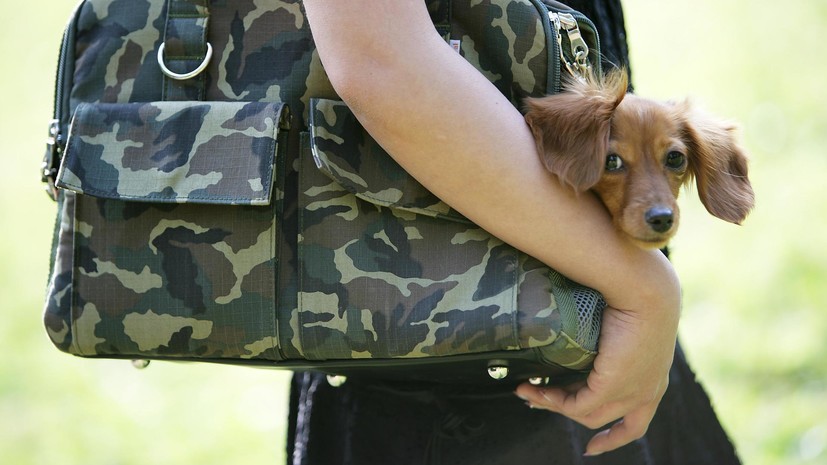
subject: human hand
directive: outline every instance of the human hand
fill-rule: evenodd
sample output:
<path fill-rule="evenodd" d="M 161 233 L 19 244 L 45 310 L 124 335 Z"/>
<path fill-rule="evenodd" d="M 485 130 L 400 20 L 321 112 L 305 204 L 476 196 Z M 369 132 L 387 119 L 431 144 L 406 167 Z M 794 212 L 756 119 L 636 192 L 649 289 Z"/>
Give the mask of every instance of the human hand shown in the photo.
<path fill-rule="evenodd" d="M 621 420 L 594 436 L 587 445 L 585 455 L 591 456 L 610 451 L 634 441 L 644 435 L 666 390 L 668 383 L 668 373 L 673 360 L 678 324 L 678 310 L 641 313 L 607 307 L 604 312 L 598 353 L 592 370 L 585 382 L 563 387 L 544 387 L 522 384 L 517 389 L 516 394 L 535 408 L 542 408 L 562 414 L 591 429 L 598 429 L 616 420 Z"/>

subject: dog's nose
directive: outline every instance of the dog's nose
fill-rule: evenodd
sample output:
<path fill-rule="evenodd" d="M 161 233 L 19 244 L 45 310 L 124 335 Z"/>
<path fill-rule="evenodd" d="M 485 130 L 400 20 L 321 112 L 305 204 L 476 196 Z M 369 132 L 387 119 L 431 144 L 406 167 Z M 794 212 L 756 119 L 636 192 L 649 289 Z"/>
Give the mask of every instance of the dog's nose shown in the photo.
<path fill-rule="evenodd" d="M 662 207 L 654 207 L 645 212 L 645 221 L 649 224 L 650 228 L 659 233 L 667 232 L 673 226 L 674 218 L 673 212 L 670 208 Z"/>

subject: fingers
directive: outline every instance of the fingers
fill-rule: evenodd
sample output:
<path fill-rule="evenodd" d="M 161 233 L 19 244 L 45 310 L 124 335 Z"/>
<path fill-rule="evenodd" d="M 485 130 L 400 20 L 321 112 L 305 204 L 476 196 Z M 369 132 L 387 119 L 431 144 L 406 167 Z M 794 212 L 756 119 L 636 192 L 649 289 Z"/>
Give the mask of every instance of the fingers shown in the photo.
<path fill-rule="evenodd" d="M 640 438 L 646 433 L 648 426 L 653 418 L 668 383 L 667 378 L 660 386 L 654 396 L 643 397 L 639 396 L 611 398 L 583 383 L 576 387 L 541 387 L 524 384 L 518 387 L 516 394 L 534 408 L 541 408 L 559 413 L 591 429 L 599 429 L 610 423 L 619 420 L 609 428 L 595 435 L 586 446 L 586 455 L 593 456 L 619 448 Z"/>
<path fill-rule="evenodd" d="M 596 429 L 622 417 L 626 412 L 623 403 L 603 400 L 600 395 L 585 385 L 578 390 L 570 393 L 567 388 L 549 387 L 542 388 L 529 385 L 521 385 L 515 393 L 533 408 L 540 408 L 549 410 L 563 415 L 591 429 Z"/>
<path fill-rule="evenodd" d="M 621 447 L 643 437 L 645 434 L 657 408 L 657 402 L 656 402 L 627 415 L 621 420 L 617 422 L 608 429 L 596 434 L 589 442 L 586 447 L 585 456 L 595 456 Z"/>
<path fill-rule="evenodd" d="M 547 409 L 561 414 L 591 429 L 600 429 L 616 420 L 623 419 L 593 437 L 587 445 L 587 455 L 594 455 L 616 449 L 641 437 L 646 431 L 667 388 L 669 370 L 674 354 L 676 326 L 672 320 L 664 321 L 652 318 L 646 319 L 637 318 L 635 313 L 613 310 L 607 307 L 604 313 L 599 352 L 585 383 L 568 387 L 540 387 L 527 384 L 519 386 L 516 393 L 533 407 Z"/>

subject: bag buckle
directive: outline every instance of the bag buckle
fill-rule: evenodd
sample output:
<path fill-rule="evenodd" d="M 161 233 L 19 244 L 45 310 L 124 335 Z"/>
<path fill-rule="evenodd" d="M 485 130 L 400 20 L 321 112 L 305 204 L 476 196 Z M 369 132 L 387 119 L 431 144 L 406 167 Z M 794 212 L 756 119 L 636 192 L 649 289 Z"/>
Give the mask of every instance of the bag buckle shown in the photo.
<path fill-rule="evenodd" d="M 60 122 L 57 118 L 50 122 L 47 140 L 47 148 L 41 166 L 41 181 L 46 184 L 45 189 L 50 198 L 57 201 L 58 197 L 58 192 L 55 183 L 57 175 L 60 157 L 63 151 L 63 139 L 60 130 Z"/>

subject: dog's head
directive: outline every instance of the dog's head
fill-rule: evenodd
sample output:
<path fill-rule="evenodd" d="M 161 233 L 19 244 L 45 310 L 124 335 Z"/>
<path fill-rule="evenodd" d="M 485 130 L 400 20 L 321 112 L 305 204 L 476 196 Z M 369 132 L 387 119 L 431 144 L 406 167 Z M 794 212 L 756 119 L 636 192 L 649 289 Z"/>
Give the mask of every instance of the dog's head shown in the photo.
<path fill-rule="evenodd" d="M 611 213 L 615 225 L 643 248 L 663 247 L 673 236 L 679 223 L 679 212 L 676 202 L 680 187 L 695 180 L 701 200 L 710 214 L 732 223 L 741 223 L 753 206 L 754 196 L 748 177 L 747 157 L 735 138 L 735 126 L 697 112 L 688 102 L 664 103 L 628 94 L 626 72 L 621 70 L 608 74 L 603 80 L 570 81 L 564 92 L 543 98 L 527 99 L 526 119 L 534 135 L 545 166 L 563 182 L 579 192 L 593 190 Z"/>

